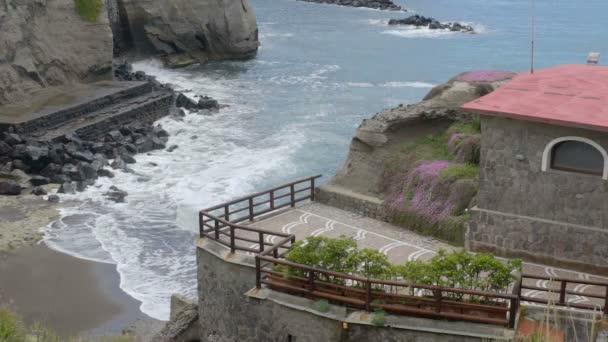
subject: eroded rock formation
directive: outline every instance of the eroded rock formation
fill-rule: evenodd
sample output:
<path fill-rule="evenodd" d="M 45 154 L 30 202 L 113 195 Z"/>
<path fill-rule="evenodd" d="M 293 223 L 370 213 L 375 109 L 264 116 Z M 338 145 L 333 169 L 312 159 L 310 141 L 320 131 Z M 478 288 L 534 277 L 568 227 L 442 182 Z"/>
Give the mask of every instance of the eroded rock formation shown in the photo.
<path fill-rule="evenodd" d="M 112 33 L 108 24 L 108 18 L 106 10 L 101 10 L 95 23 L 86 21 L 76 12 L 74 0 L 0 0 L 0 30 L 1 34 L 0 45 L 0 104 L 28 99 L 26 94 L 39 88 L 75 82 L 92 81 L 102 79 L 111 79 L 112 59 Z"/>
<path fill-rule="evenodd" d="M 398 154 L 399 149 L 405 144 L 446 129 L 453 122 L 467 116 L 458 108 L 465 103 L 491 92 L 512 77 L 515 73 L 499 71 L 483 71 L 460 74 L 444 84 L 439 85 L 432 89 L 420 103 L 390 109 L 379 113 L 370 119 L 365 119 L 357 130 L 351 144 L 347 160 L 343 166 L 329 184 L 343 187 L 360 194 L 383 197 L 381 186 L 382 168 L 391 157 Z M 470 151 L 462 151 L 464 155 Z"/>
<path fill-rule="evenodd" d="M 247 0 L 220 0 L 208 1 L 186 0 L 117 0 L 122 23 L 128 26 L 130 37 L 133 46 L 140 52 L 150 52 L 160 54 L 167 65 L 174 66 L 183 66 L 197 62 L 203 63 L 210 60 L 239 59 L 250 57 L 256 54 L 259 45 L 257 24 L 254 12 Z"/>

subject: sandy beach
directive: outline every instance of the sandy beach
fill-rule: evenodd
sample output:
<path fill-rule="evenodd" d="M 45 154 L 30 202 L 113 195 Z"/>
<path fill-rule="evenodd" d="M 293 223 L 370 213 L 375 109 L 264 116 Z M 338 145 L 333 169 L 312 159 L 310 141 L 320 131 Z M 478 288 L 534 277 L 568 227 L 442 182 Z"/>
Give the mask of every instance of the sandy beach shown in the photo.
<path fill-rule="evenodd" d="M 0 196 L 0 306 L 7 306 L 17 312 L 27 324 L 40 323 L 52 329 L 61 336 L 114 336 L 122 334 L 123 330 L 135 325 L 135 331 L 139 336 L 153 333 L 161 327 L 162 323 L 147 316 L 139 310 L 140 303 L 120 289 L 120 279 L 115 265 L 100 263 L 79 259 L 50 249 L 41 241 L 42 235 L 40 228 L 45 226 L 58 217 L 59 204 L 52 204 L 39 197 L 24 195 L 15 197 Z"/>

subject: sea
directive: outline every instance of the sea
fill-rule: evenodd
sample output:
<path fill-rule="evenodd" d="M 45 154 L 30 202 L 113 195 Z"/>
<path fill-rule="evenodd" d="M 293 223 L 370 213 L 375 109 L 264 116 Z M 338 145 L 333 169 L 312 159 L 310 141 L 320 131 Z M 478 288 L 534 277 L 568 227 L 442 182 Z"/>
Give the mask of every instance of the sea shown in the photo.
<path fill-rule="evenodd" d="M 176 292 L 196 297 L 196 265 L 194 241 L 197 235 L 197 211 L 233 198 L 309 175 L 323 174 L 326 182 L 344 162 L 352 136 L 361 121 L 387 108 L 419 101 L 431 88 L 464 71 L 496 69 L 526 72 L 531 66 L 532 17 L 535 22 L 535 68 L 567 63 L 584 63 L 590 51 L 604 53 L 608 62 L 608 0 L 536 0 L 534 7 L 530 0 L 396 0 L 414 13 L 408 13 L 344 7 L 287 0 L 250 0 L 257 16 L 261 44 L 257 57 L 251 60 L 220 62 L 180 69 L 167 69 L 156 59 L 138 61 L 133 67 L 155 76 L 191 97 L 209 95 L 228 106 L 212 116 L 189 112 L 182 122 L 167 117 L 158 121 L 170 134 L 169 145 L 179 145 L 174 152 L 160 151 L 137 155 L 133 173 L 118 172 L 113 179 L 103 178 L 84 192 L 65 197 L 71 204 L 61 210 L 61 218 L 44 228 L 46 243 L 52 248 L 77 257 L 115 265 L 120 275 L 120 288 L 141 302 L 141 311 L 154 318 L 169 319 L 169 297 Z M 473 25 L 476 34 L 388 26 L 388 19 L 406 17 L 415 13 L 433 17 L 441 21 L 456 21 Z M 103 193 L 112 185 L 129 192 L 126 203 L 114 203 L 104 198 Z"/>

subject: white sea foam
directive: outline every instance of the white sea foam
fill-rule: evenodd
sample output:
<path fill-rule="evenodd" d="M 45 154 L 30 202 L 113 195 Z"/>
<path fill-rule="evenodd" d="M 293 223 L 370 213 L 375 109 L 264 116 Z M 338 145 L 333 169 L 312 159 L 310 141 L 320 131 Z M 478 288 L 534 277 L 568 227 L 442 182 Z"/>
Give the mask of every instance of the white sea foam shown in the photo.
<path fill-rule="evenodd" d="M 381 84 L 380 86 L 384 87 L 397 88 L 409 87 L 414 88 L 431 88 L 435 86 L 434 84 L 423 82 L 404 82 L 394 81 L 392 82 L 386 82 Z"/>
<path fill-rule="evenodd" d="M 162 69 L 159 63 L 147 61 L 135 64 L 135 68 L 157 76 L 159 81 L 173 83 L 178 89 L 187 90 L 186 95 L 203 94 L 209 95 L 231 106 L 212 116 L 189 114 L 181 121 L 165 118 L 159 121 L 170 134 L 168 145 L 177 144 L 178 148 L 172 152 L 156 151 L 136 156 L 137 163 L 131 166 L 135 173 L 117 172 L 114 179 L 102 179 L 82 193 L 62 196 L 67 200 L 73 199 L 76 206 L 62 210 L 62 219 L 46 228 L 46 239 L 49 246 L 75 256 L 91 260 L 116 264 L 121 279 L 120 288 L 141 302 L 141 310 L 154 318 L 167 319 L 169 312 L 169 299 L 172 292 L 196 296 L 195 250 L 193 242 L 197 229 L 197 210 L 254 190 L 254 185 L 263 177 L 280 168 L 289 174 L 291 153 L 307 140 L 300 128 L 287 124 L 270 136 L 260 136 L 246 126 L 247 118 L 255 114 L 255 104 L 239 102 L 241 92 L 257 92 L 256 88 L 240 81 L 226 78 L 212 79 L 198 75 L 194 77 L 186 71 Z M 127 203 L 113 203 L 103 196 L 112 185 L 128 192 Z M 312 77 L 319 77 L 337 68 L 329 67 L 312 73 Z"/>

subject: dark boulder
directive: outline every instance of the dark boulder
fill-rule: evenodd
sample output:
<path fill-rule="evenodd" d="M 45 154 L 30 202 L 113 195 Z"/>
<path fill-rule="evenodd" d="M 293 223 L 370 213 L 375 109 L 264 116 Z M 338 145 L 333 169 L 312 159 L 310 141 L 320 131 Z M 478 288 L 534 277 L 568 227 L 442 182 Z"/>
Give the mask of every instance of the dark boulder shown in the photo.
<path fill-rule="evenodd" d="M 127 166 L 123 159 L 119 157 L 115 159 L 114 159 L 110 165 L 111 168 L 114 169 L 126 170 Z"/>
<path fill-rule="evenodd" d="M 77 151 L 75 152 L 71 152 L 70 155 L 71 156 L 75 159 L 79 161 L 90 163 L 94 160 L 94 156 L 92 152 L 88 151 Z"/>
<path fill-rule="evenodd" d="M 0 156 L 12 156 L 13 152 L 13 148 L 7 143 L 3 141 L 0 141 Z"/>
<path fill-rule="evenodd" d="M 138 153 L 145 153 L 153 150 L 154 148 L 154 144 L 151 138 L 147 137 L 141 137 L 135 141 L 135 145 L 137 149 Z"/>
<path fill-rule="evenodd" d="M 184 108 L 190 110 L 194 110 L 198 109 L 198 104 L 194 101 L 189 98 L 182 93 L 179 93 L 176 99 L 175 105 L 178 107 Z"/>
<path fill-rule="evenodd" d="M 45 177 L 49 177 L 49 178 L 62 172 L 62 168 L 60 165 L 53 163 L 49 163 L 45 168 L 40 171 L 40 175 L 44 176 Z"/>
<path fill-rule="evenodd" d="M 43 188 L 38 186 L 32 189 L 31 194 L 38 196 L 47 195 L 47 191 Z"/>
<path fill-rule="evenodd" d="M 23 142 L 23 140 L 20 135 L 13 133 L 4 132 L 3 135 L 2 140 L 8 144 L 12 146 L 15 145 L 24 143 Z"/>
<path fill-rule="evenodd" d="M 124 203 L 125 199 L 128 195 L 129 194 L 125 191 L 121 190 L 114 186 L 111 186 L 108 191 L 104 194 L 105 197 L 110 200 L 117 203 Z"/>
<path fill-rule="evenodd" d="M 168 137 L 169 135 L 169 133 L 160 126 L 155 126 L 153 129 L 152 133 L 156 136 L 159 137 Z"/>
<path fill-rule="evenodd" d="M 33 186 L 37 187 L 43 185 L 49 184 L 50 183 L 50 179 L 46 177 L 38 175 L 35 175 L 30 178 L 30 182 Z"/>
<path fill-rule="evenodd" d="M 127 164 L 132 164 L 136 163 L 136 160 L 130 155 L 126 153 L 121 155 L 121 159 Z"/>
<path fill-rule="evenodd" d="M 173 145 L 169 146 L 166 150 L 168 152 L 172 152 L 179 147 L 177 146 L 179 145 Z"/>
<path fill-rule="evenodd" d="M 21 187 L 16 181 L 12 180 L 4 180 L 0 181 L 0 195 L 20 195 L 22 190 Z"/>
<path fill-rule="evenodd" d="M 78 165 L 79 173 L 82 174 L 83 178 L 81 181 L 95 179 L 97 178 L 97 169 L 91 164 L 86 162 L 82 162 Z"/>
<path fill-rule="evenodd" d="M 69 177 L 73 181 L 82 181 L 86 179 L 80 168 L 72 164 L 65 164 L 62 168 L 62 174 L 63 174 Z"/>
<path fill-rule="evenodd" d="M 204 110 L 219 110 L 220 106 L 217 100 L 214 99 L 207 96 L 205 96 L 200 98 L 197 104 L 197 108 Z"/>
<path fill-rule="evenodd" d="M 419 27 L 427 27 L 432 30 L 436 30 L 439 29 L 444 30 L 448 30 L 454 32 L 461 32 L 474 33 L 474 28 L 471 26 L 459 23 L 442 23 L 433 18 L 418 15 L 414 15 L 404 19 L 393 19 L 389 20 L 389 25 L 403 25 Z"/>
<path fill-rule="evenodd" d="M 61 184 L 72 181 L 70 180 L 72 179 L 68 176 L 63 174 L 56 174 L 49 177 L 50 178 L 50 182 L 54 184 Z"/>
<path fill-rule="evenodd" d="M 48 148 L 34 146 L 30 145 L 25 148 L 22 154 L 22 158 L 23 162 L 32 168 L 32 169 L 39 170 L 45 167 L 49 162 L 48 152 Z"/>
<path fill-rule="evenodd" d="M 100 177 L 103 177 L 114 178 L 114 173 L 109 170 L 105 169 L 100 169 L 97 171 L 97 175 Z"/>
<path fill-rule="evenodd" d="M 58 195 L 54 194 L 50 195 L 49 195 L 47 200 L 52 203 L 59 203 L 60 199 Z"/>
<path fill-rule="evenodd" d="M 113 142 L 120 143 L 124 141 L 126 139 L 125 138 L 119 130 L 113 130 L 106 135 L 106 141 L 109 142 Z"/>
<path fill-rule="evenodd" d="M 14 161 L 13 159 L 12 165 L 13 169 L 16 169 L 21 170 L 26 173 L 29 173 L 31 169 L 31 167 L 23 162 L 23 161 L 19 159 L 15 159 Z"/>

